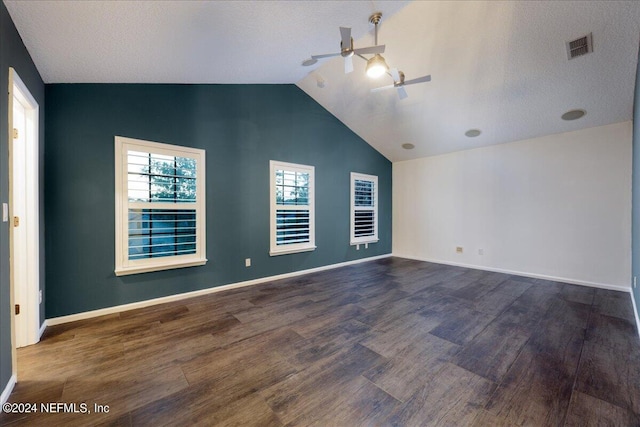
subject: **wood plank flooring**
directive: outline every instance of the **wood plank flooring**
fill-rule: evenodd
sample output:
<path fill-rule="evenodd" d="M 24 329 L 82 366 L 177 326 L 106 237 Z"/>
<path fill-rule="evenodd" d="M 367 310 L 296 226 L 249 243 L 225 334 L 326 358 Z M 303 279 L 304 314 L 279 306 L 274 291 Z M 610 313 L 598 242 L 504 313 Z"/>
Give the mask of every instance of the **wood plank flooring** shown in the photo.
<path fill-rule="evenodd" d="M 249 426 L 640 426 L 640 346 L 629 294 L 541 280 L 394 258 L 389 258 L 338 269 L 47 328 L 40 344 L 18 350 L 19 381 L 8 401 L 27 403 L 87 403 L 92 413 L 0 414 L 0 425 L 131 426 L 235 425 Z M 94 404 L 108 405 L 109 413 L 94 413 Z"/>

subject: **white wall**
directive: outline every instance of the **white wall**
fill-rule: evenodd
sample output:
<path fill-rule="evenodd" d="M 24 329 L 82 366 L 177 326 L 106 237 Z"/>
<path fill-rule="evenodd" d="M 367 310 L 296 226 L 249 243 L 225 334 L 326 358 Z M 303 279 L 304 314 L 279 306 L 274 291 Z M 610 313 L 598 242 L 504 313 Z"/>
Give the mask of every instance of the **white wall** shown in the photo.
<path fill-rule="evenodd" d="M 631 255 L 631 183 L 632 121 L 415 160 L 393 163 L 393 255 L 398 256 L 517 273 L 603 287 L 628 289 L 630 285 Z M 463 246 L 463 254 L 455 253 L 455 246 Z"/>

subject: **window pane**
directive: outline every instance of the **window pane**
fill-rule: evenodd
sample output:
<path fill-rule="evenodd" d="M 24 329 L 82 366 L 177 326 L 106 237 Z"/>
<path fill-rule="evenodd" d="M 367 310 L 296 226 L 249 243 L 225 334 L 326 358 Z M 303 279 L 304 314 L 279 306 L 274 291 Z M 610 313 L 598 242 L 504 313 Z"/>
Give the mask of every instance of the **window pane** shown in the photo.
<path fill-rule="evenodd" d="M 276 170 L 276 203 L 280 205 L 309 205 L 309 173 L 280 170 Z"/>
<path fill-rule="evenodd" d="M 195 159 L 176 156 L 168 156 L 145 152 L 133 151 L 128 151 L 128 200 L 139 202 L 191 202 L 196 203 L 196 179 L 197 163 Z"/>
<path fill-rule="evenodd" d="M 138 209 L 128 209 L 128 253 L 131 260 L 190 254 L 194 254 L 196 250 L 196 210 Z"/>
<path fill-rule="evenodd" d="M 355 206 L 364 206 L 373 207 L 375 202 L 374 199 L 374 182 L 370 181 L 359 180 L 355 180 Z"/>

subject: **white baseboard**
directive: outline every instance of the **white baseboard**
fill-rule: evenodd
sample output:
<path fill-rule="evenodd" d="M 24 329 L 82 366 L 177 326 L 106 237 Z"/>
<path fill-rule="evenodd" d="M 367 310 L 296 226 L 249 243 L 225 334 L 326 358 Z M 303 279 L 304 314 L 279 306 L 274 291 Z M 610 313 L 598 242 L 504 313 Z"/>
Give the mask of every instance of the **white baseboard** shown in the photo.
<path fill-rule="evenodd" d="M 171 295 L 133 303 L 126 304 L 59 317 L 50 318 L 45 320 L 43 327 L 50 326 L 121 312 L 194 297 L 264 283 L 303 275 L 342 267 L 365 262 L 391 257 L 391 253 L 383 255 L 370 257 L 349 261 L 303 270 L 230 284 L 190 292 Z"/>
<path fill-rule="evenodd" d="M 431 259 L 412 256 L 394 253 L 392 256 L 396 257 L 441 264 L 474 269 L 502 273 L 516 275 L 520 276 L 547 280 L 572 284 L 591 287 L 618 291 L 627 292 L 631 291 L 630 287 L 585 281 L 568 278 L 544 275 L 540 274 L 519 271 L 488 267 L 479 265 L 474 265 L 441 260 Z"/>
<path fill-rule="evenodd" d="M 16 376 L 12 375 L 7 384 L 5 388 L 0 396 L 0 405 L 4 404 L 8 399 L 16 383 Z"/>
<path fill-rule="evenodd" d="M 638 308 L 636 304 L 634 295 L 632 291 L 631 290 L 630 294 L 632 302 L 634 313 L 636 323 L 637 331 L 640 338 L 640 319 L 638 313 Z"/>

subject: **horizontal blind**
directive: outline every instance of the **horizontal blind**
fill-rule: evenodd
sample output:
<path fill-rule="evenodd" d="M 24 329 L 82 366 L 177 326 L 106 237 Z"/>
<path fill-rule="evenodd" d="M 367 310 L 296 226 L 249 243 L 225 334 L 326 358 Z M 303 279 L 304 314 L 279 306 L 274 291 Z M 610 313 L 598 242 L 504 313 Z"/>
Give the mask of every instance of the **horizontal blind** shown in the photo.
<path fill-rule="evenodd" d="M 354 199 L 355 208 L 354 217 L 354 237 L 374 236 L 375 232 L 375 214 L 374 210 L 375 204 L 375 192 L 374 181 L 355 179 L 354 186 Z"/>
<path fill-rule="evenodd" d="M 356 179 L 354 184 L 355 200 L 355 207 L 375 207 L 375 193 L 374 182 L 365 180 Z"/>
<path fill-rule="evenodd" d="M 129 260 L 192 254 L 196 253 L 196 209 L 177 210 L 157 209 L 128 209 L 128 236 Z"/>
<path fill-rule="evenodd" d="M 310 241 L 310 234 L 309 209 L 296 210 L 286 209 L 276 209 L 276 245 L 282 245 L 300 243 L 305 243 Z"/>
<path fill-rule="evenodd" d="M 160 154 L 151 152 L 127 150 L 127 185 L 129 206 L 128 213 L 128 259 L 133 260 L 195 254 L 197 237 L 196 218 L 196 209 L 184 206 L 193 205 L 197 200 L 197 161 L 193 158 Z M 170 209 L 154 209 L 153 205 L 176 204 Z M 140 208 L 141 205 L 149 208 Z"/>
<path fill-rule="evenodd" d="M 361 210 L 355 209 L 354 228 L 354 237 L 375 236 L 375 214 L 373 210 Z"/>

